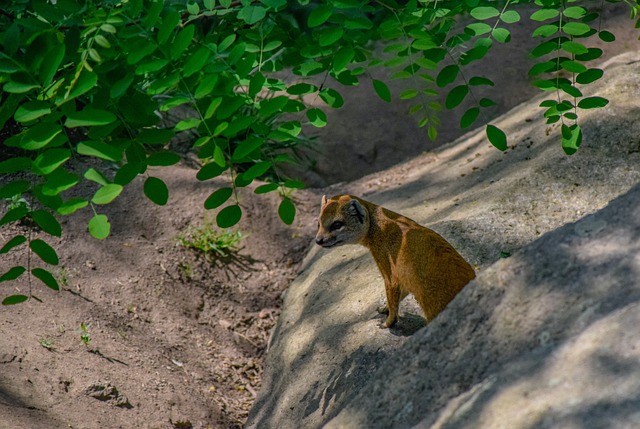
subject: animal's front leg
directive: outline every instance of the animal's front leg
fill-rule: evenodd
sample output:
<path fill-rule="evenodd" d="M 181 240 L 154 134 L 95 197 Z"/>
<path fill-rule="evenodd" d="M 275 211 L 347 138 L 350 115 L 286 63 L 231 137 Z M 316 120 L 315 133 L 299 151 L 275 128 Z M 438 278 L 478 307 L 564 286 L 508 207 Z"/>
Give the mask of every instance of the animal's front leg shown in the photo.
<path fill-rule="evenodd" d="M 376 311 L 380 314 L 385 314 L 385 315 L 389 314 L 389 309 L 388 305 L 385 305 L 377 307 Z M 404 291 L 401 291 L 400 300 L 399 298 L 399 303 L 401 303 L 404 298 L 408 295 L 408 293 Z"/>
<path fill-rule="evenodd" d="M 398 315 L 399 305 L 402 298 L 402 293 L 399 287 L 391 282 L 385 282 L 385 286 L 387 298 L 387 302 L 388 316 L 384 324 L 385 327 L 388 328 L 394 325 L 398 320 Z"/>

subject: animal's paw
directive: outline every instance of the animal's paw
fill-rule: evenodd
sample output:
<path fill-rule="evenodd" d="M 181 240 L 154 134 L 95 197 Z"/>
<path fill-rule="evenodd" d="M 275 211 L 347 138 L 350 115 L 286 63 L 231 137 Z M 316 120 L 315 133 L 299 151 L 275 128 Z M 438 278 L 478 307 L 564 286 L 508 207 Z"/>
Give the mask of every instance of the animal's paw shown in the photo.
<path fill-rule="evenodd" d="M 384 327 L 386 328 L 390 328 L 397 323 L 398 319 L 396 318 L 392 318 L 388 317 L 384 323 Z"/>

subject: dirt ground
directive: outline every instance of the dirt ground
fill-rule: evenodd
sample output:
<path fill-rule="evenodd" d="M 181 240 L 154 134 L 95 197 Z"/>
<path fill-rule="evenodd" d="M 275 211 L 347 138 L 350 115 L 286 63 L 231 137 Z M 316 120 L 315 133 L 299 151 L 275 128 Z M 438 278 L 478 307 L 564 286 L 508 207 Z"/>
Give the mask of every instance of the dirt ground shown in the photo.
<path fill-rule="evenodd" d="M 271 330 L 278 316 L 282 293 L 296 274 L 296 267 L 307 250 L 313 230 L 312 202 L 300 201 L 297 222 L 288 228 L 275 217 L 278 199 L 245 192 L 241 201 L 246 214 L 238 228 L 246 237 L 240 244 L 241 249 L 227 258 L 207 259 L 196 251 L 179 245 L 177 238 L 191 227 L 203 225 L 206 215 L 202 203 L 217 184 L 197 182 L 194 177 L 197 170 L 184 165 L 151 173 L 166 180 L 172 192 L 169 205 L 160 208 L 145 200 L 139 182 L 125 191 L 114 205 L 98 208 L 110 217 L 113 235 L 101 243 L 86 234 L 87 212 L 63 220 L 64 237 L 52 243 L 62 259 L 56 276 L 63 289 L 57 294 L 34 281 L 32 292 L 42 300 L 0 309 L 0 428 L 170 428 L 241 427 L 260 385 L 262 362 Z M 22 247 L 2 257 L 2 271 L 14 264 L 26 263 L 26 248 Z M 29 289 L 25 281 L 4 285 L 3 295 Z M 0 231 L 4 243 L 18 227 Z M 88 345 L 80 338 L 87 335 Z"/>
<path fill-rule="evenodd" d="M 115 428 L 242 428 L 260 385 L 262 367 L 270 334 L 280 312 L 281 298 L 313 240 L 317 207 L 322 193 L 338 193 L 341 185 L 295 193 L 298 213 L 294 226 L 284 226 L 276 216 L 278 199 L 244 191 L 241 202 L 245 215 L 238 228 L 246 237 L 232 258 L 211 260 L 177 244 L 177 237 L 205 221 L 204 199 L 222 183 L 195 181 L 196 169 L 189 163 L 150 172 L 166 181 L 172 193 L 168 206 L 157 207 L 143 197 L 140 181 L 133 184 L 111 205 L 97 208 L 110 217 L 113 235 L 101 243 L 89 236 L 85 229 L 91 213 L 87 210 L 62 220 L 64 232 L 62 239 L 48 240 L 57 249 L 61 260 L 56 275 L 63 289 L 56 294 L 34 280 L 32 290 L 42 301 L 0 308 L 0 429 Z M 372 91 L 355 88 L 356 105 L 349 105 L 329 117 L 334 121 L 322 131 L 325 156 L 308 181 L 323 184 L 360 177 L 428 149 L 424 133 L 405 118 L 406 104 L 383 105 Z M 0 258 L 0 272 L 26 262 L 27 250 L 23 245 Z M 637 32 L 620 31 L 611 55 L 637 45 Z M 392 175 L 372 177 L 371 186 L 389 186 L 403 178 L 401 169 Z M 30 289 L 25 281 L 2 283 L 2 297 Z M 517 95 L 511 105 L 522 97 L 522 85 L 508 85 L 499 97 L 509 100 L 509 90 Z M 0 228 L 0 243 L 5 243 L 21 226 Z M 332 174 L 329 159 L 349 164 L 339 170 L 349 174 Z M 511 84 L 511 68 L 502 77 Z M 491 61 L 484 61 L 484 68 L 493 69 Z M 356 130 L 357 140 L 345 138 Z M 633 24 L 627 21 L 623 30 L 632 29 Z"/>

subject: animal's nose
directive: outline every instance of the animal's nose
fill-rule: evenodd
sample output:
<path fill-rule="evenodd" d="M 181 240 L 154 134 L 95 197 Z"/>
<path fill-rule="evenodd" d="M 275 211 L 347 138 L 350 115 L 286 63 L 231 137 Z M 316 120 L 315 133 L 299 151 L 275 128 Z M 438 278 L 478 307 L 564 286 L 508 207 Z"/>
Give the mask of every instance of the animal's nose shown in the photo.
<path fill-rule="evenodd" d="M 324 243 L 324 239 L 320 237 L 315 237 L 317 238 L 315 240 L 316 244 L 321 245 Z"/>

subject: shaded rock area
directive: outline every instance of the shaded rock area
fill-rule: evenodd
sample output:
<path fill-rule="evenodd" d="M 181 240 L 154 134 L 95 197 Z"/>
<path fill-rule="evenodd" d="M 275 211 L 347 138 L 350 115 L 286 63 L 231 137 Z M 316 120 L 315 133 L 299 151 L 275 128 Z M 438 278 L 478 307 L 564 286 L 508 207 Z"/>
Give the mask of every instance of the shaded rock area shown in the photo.
<path fill-rule="evenodd" d="M 327 111 L 329 126 L 320 130 L 309 127 L 308 134 L 316 137 L 319 143 L 311 157 L 315 161 L 310 169 L 297 172 L 312 186 L 324 186 L 337 182 L 359 180 L 365 174 L 374 173 L 432 150 L 461 136 L 466 131 L 459 129 L 460 120 L 465 110 L 475 104 L 470 96 L 455 110 L 443 110 L 439 115 L 442 122 L 435 142 L 428 140 L 426 130 L 418 128 L 421 115 L 408 115 L 409 108 L 419 99 L 403 100 L 398 98 L 403 91 L 420 87 L 425 84 L 411 79 L 389 81 L 382 68 L 371 72 L 373 77 L 388 81 L 394 101 L 388 104 L 372 94 L 372 85 L 368 79 L 361 79 L 359 86 L 347 87 L 336 85 L 336 89 L 344 94 L 345 104 L 341 109 Z M 473 76 L 483 76 L 495 81 L 495 87 L 472 87 L 475 98 L 490 97 L 497 105 L 484 110 L 476 126 L 487 122 L 539 94 L 540 90 L 530 84 L 534 79 L 527 74 L 534 63 L 529 54 L 542 40 L 530 36 L 541 23 L 527 19 L 536 8 L 520 5 L 517 9 L 523 18 L 516 24 L 507 26 L 513 39 L 507 44 L 495 43 L 485 59 L 467 64 L 457 79 L 437 97 L 426 101 L 438 101 L 443 104 L 448 90 L 464 82 L 463 75 L 468 79 Z M 607 61 L 625 52 L 636 52 L 640 47 L 637 30 L 629 19 L 629 8 L 625 3 L 613 4 L 607 2 L 600 5 L 593 5 L 593 9 L 601 13 L 601 28 L 611 30 L 616 36 L 615 43 L 606 43 L 594 36 L 585 41 L 587 46 L 601 49 L 605 52 L 598 62 Z M 316 97 L 308 100 L 324 108 L 324 103 Z M 541 109 L 536 106 L 532 111 L 541 116 Z M 454 49 L 451 54 L 455 56 L 461 53 Z M 300 79 L 296 75 L 288 79 Z M 451 63 L 444 61 L 443 66 Z"/>
<path fill-rule="evenodd" d="M 399 327 L 390 330 L 380 329 L 383 318 L 374 309 L 384 302 L 384 283 L 366 249 L 355 246 L 310 251 L 299 276 L 288 291 L 267 358 L 262 388 L 248 418 L 247 428 L 390 428 L 394 427 L 447 428 L 502 428 L 579 427 L 588 419 L 598 427 L 636 427 L 640 402 L 637 326 L 640 261 L 640 188 L 634 187 L 640 180 L 640 84 L 640 56 L 620 58 L 608 71 L 607 79 L 588 89 L 612 100 L 607 108 L 580 112 L 585 142 L 578 153 L 568 158 L 561 150 L 557 136 L 559 125 L 545 125 L 537 107 L 543 96 L 521 104 L 494 122 L 510 135 L 509 149 L 501 154 L 486 142 L 483 130 L 474 131 L 446 146 L 394 168 L 353 183 L 332 186 L 327 193 L 353 193 L 408 216 L 442 234 L 479 270 L 478 279 L 471 283 L 434 322 L 417 331 L 420 312 L 414 300 L 402 303 Z"/>

